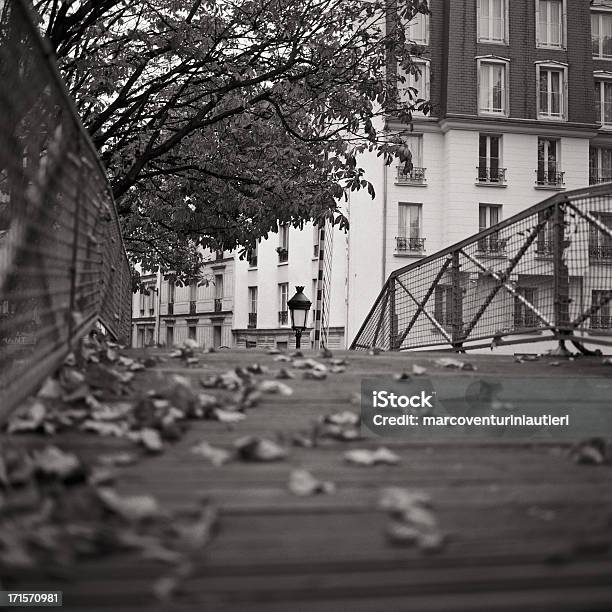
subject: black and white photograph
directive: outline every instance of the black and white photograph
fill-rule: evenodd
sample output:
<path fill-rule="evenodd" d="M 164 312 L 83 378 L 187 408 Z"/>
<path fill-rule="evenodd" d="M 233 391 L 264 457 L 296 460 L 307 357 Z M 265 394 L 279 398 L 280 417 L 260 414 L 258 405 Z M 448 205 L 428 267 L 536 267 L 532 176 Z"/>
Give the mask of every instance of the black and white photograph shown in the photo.
<path fill-rule="evenodd" d="M 610 612 L 612 600 L 612 0 L 0 0 L 0 608 L 62 608 L 77 612 Z"/>

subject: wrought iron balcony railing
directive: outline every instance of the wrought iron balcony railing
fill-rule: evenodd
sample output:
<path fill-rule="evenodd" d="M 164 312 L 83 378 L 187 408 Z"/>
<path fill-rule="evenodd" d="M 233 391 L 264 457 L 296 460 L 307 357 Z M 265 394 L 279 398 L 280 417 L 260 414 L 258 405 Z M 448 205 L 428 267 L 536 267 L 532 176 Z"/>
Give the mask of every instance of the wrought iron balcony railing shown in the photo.
<path fill-rule="evenodd" d="M 196 314 L 196 309 L 197 311 L 196 305 L 196 301 L 191 300 L 189 304 L 189 314 Z"/>
<path fill-rule="evenodd" d="M 224 251 L 222 250 L 217 250 L 215 255 L 215 259 L 218 261 L 223 259 L 224 257 Z"/>
<path fill-rule="evenodd" d="M 409 237 L 396 237 L 396 252 L 400 253 L 407 252 L 423 252 L 424 248 L 425 238 L 417 237 L 419 238 Z"/>
<path fill-rule="evenodd" d="M 404 166 L 397 166 L 397 171 L 396 182 L 399 184 L 424 184 L 426 181 L 426 168 L 420 167 L 413 167 L 411 171 L 407 173 L 403 171 Z"/>
<path fill-rule="evenodd" d="M 591 172 L 589 178 L 589 182 L 591 185 L 609 182 L 612 182 L 612 174 L 605 174 L 595 173 Z"/>
<path fill-rule="evenodd" d="M 248 313 L 248 323 L 247 327 L 250 328 L 256 328 L 257 326 L 257 313 Z"/>
<path fill-rule="evenodd" d="M 596 314 L 590 316 L 590 329 L 612 329 L 612 316 L 604 314 Z"/>
<path fill-rule="evenodd" d="M 507 239 L 501 239 L 495 236 L 489 236 L 478 240 L 478 253 L 488 255 L 504 255 L 506 251 L 506 247 Z"/>
<path fill-rule="evenodd" d="M 288 311 L 286 310 L 282 310 L 284 311 L 279 311 L 278 316 L 279 325 L 287 325 L 288 323 Z"/>
<path fill-rule="evenodd" d="M 542 168 L 539 168 L 535 171 L 536 175 L 536 185 L 540 186 L 557 187 L 564 185 L 564 172 L 553 170 L 550 168 L 546 169 Z"/>
<path fill-rule="evenodd" d="M 283 263 L 288 261 L 288 250 L 282 247 L 278 247 L 277 250 L 278 255 L 279 259 L 279 263 Z"/>
<path fill-rule="evenodd" d="M 605 245 L 589 244 L 589 255 L 590 259 L 605 260 L 612 260 L 612 245 Z"/>
<path fill-rule="evenodd" d="M 214 303 L 214 312 L 221 312 L 222 310 L 223 302 L 222 298 L 215 298 Z"/>
<path fill-rule="evenodd" d="M 536 254 L 541 257 L 549 257 L 553 255 L 554 249 L 554 244 L 552 240 L 538 240 L 536 243 Z"/>
<path fill-rule="evenodd" d="M 501 185 L 506 183 L 506 168 L 499 168 L 483 166 L 477 166 L 477 183 L 482 184 Z"/>

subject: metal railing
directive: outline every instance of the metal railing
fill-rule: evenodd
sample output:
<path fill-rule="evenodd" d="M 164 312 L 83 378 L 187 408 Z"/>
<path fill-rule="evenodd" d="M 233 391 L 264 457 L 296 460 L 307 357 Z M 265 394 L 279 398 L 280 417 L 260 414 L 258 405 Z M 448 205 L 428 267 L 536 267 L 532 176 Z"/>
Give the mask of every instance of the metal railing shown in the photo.
<path fill-rule="evenodd" d="M 248 321 L 247 328 L 256 328 L 257 326 L 257 313 L 253 313 L 252 312 L 248 313 Z"/>
<path fill-rule="evenodd" d="M 351 349 L 411 350 L 428 347 L 461 350 L 506 344 L 513 344 L 547 340 L 572 341 L 587 353 L 584 342 L 612 346 L 612 261 L 601 257 L 612 251 L 612 182 L 556 195 L 500 223 L 439 252 L 392 272 L 352 344 Z M 494 245 L 495 257 L 482 257 L 485 244 L 489 253 Z"/>
<path fill-rule="evenodd" d="M 0 319 L 0 419 L 33 390 L 63 359 L 78 340 L 98 322 L 120 342 L 129 342 L 131 319 L 131 275 L 123 244 L 116 210 L 106 174 L 78 116 L 45 43 L 39 35 L 29 10 L 23 0 L 10 0 L 0 4 L 0 217 L 0 311 L 5 313 Z"/>
<path fill-rule="evenodd" d="M 506 183 L 506 175 L 507 169 L 503 168 L 484 166 L 477 166 L 477 182 L 481 184 L 502 185 Z"/>
<path fill-rule="evenodd" d="M 214 312 L 221 312 L 223 309 L 223 298 L 215 298 L 214 301 Z"/>
<path fill-rule="evenodd" d="M 288 323 L 288 310 L 278 311 L 278 317 L 279 325 L 287 325 Z"/>
<path fill-rule="evenodd" d="M 397 166 L 397 170 L 396 181 L 397 184 L 424 184 L 426 181 L 426 168 L 420 167 L 414 167 L 408 172 L 404 172 L 404 166 Z"/>
<path fill-rule="evenodd" d="M 564 183 L 564 176 L 565 172 L 559 171 L 550 165 L 546 167 L 540 167 L 535 171 L 536 175 L 536 186 L 561 187 Z"/>
<path fill-rule="evenodd" d="M 424 251 L 425 247 L 425 238 L 419 237 L 396 237 L 396 252 L 400 253 L 405 252 L 420 252 Z"/>

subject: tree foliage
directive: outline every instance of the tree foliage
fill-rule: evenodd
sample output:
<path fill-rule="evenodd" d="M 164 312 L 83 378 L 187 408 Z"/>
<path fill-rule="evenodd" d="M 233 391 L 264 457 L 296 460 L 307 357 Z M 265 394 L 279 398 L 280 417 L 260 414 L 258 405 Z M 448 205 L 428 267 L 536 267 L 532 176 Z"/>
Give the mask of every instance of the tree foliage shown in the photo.
<path fill-rule="evenodd" d="M 399 100 L 393 68 L 399 64 L 407 73 L 416 71 L 411 58 L 421 50 L 405 37 L 404 24 L 418 12 L 428 12 L 426 0 L 396 0 L 390 8 L 382 1 L 312 0 L 34 0 L 43 29 L 56 52 L 60 68 L 109 175 L 131 257 L 147 267 L 185 271 L 198 265 L 195 247 L 225 248 L 248 247 L 258 238 L 276 230 L 280 220 L 298 226 L 307 220 L 329 218 L 346 225 L 337 202 L 347 190 L 373 189 L 356 161 L 359 152 L 376 149 L 389 164 L 395 156 L 409 163 L 409 153 L 396 134 L 388 133 L 379 119 L 392 112 L 408 124 L 415 108 L 428 110 L 426 100 Z"/>

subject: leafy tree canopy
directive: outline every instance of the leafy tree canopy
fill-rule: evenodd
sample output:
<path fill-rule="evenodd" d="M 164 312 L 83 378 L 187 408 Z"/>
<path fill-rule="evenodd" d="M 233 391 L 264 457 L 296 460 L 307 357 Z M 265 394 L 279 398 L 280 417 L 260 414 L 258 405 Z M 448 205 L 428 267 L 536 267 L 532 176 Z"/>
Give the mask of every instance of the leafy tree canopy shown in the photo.
<path fill-rule="evenodd" d="M 394 0 L 393 4 L 372 0 L 34 0 L 43 29 L 56 52 L 60 68 L 109 175 L 123 225 L 125 242 L 134 263 L 190 276 L 199 263 L 198 247 L 223 248 L 249 247 L 284 222 L 299 226 L 308 220 L 329 218 L 345 227 L 346 223 L 337 203 L 348 190 L 373 189 L 356 160 L 360 151 L 377 151 L 389 164 L 396 157 L 410 164 L 409 152 L 397 134 L 386 133 L 379 118 L 390 112 L 409 124 L 413 109 L 428 110 L 428 101 L 399 99 L 394 73 L 397 64 L 408 74 L 416 70 L 411 58 L 421 50 L 405 37 L 404 24 L 418 12 L 427 13 L 427 0 Z"/>

